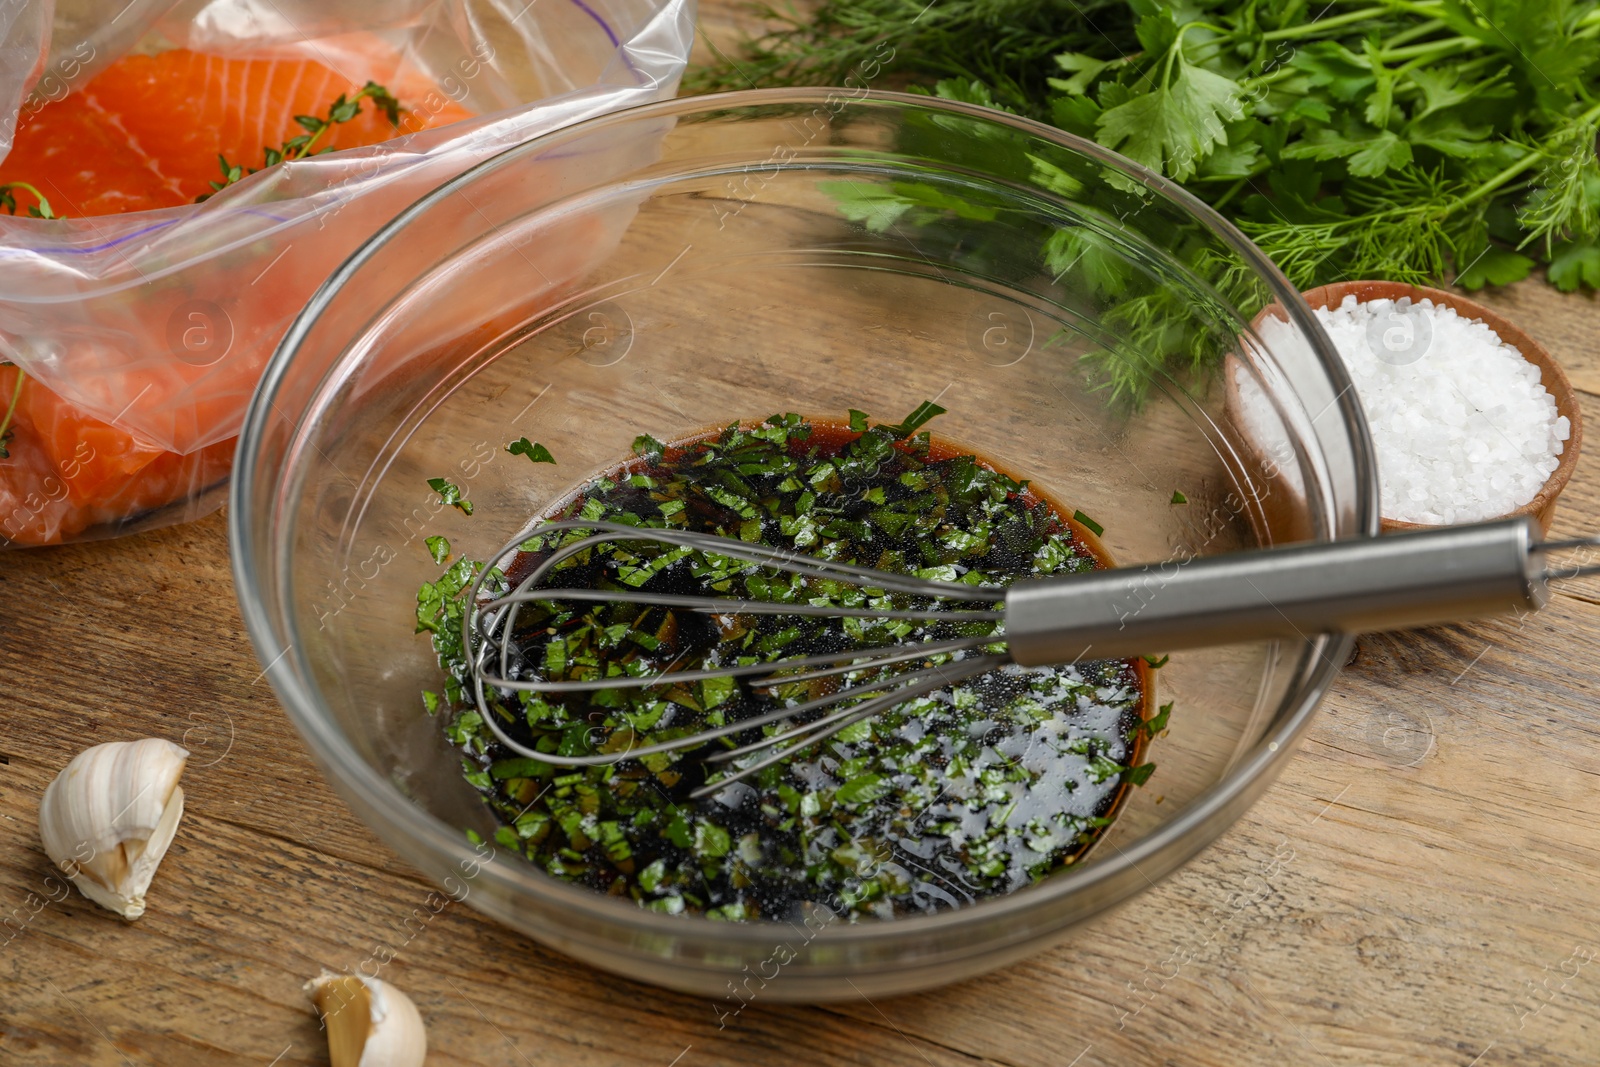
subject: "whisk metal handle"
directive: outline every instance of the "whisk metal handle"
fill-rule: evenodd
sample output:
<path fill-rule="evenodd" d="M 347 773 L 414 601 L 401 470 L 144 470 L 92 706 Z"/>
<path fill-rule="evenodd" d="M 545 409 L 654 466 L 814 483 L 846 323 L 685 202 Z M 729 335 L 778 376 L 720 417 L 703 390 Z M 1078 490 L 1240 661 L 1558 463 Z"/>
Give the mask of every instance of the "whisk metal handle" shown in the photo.
<path fill-rule="evenodd" d="M 1535 526 L 1529 517 L 1519 517 L 1481 524 L 1393 534 L 1371 539 L 1291 546 L 1017 583 L 1006 596 L 1006 635 L 1013 660 L 1024 666 L 1131 656 L 1253 640 L 1303 637 L 1326 632 L 1369 632 L 1413 627 L 1539 608 L 1549 599 L 1543 568 L 1534 556 Z"/>

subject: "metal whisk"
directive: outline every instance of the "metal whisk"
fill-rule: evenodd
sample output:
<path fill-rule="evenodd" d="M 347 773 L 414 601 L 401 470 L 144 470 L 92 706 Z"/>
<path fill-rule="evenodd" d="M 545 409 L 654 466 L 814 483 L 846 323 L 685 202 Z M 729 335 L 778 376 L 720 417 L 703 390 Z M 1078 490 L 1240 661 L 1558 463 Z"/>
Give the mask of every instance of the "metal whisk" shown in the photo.
<path fill-rule="evenodd" d="M 1522 518 L 1340 542 L 1298 545 L 1029 580 L 1002 587 L 918 579 L 697 532 L 637 527 L 602 521 L 566 520 L 540 524 L 507 544 L 490 562 L 498 563 L 531 537 L 576 530 L 593 532 L 553 551 L 511 591 L 479 605 L 486 568 L 471 589 L 461 637 L 474 668 L 473 687 L 484 721 L 507 748 L 556 766 L 587 766 L 690 748 L 785 720 L 821 716 L 748 744 L 703 756 L 706 763 L 723 763 L 770 748 L 772 754 L 691 793 L 705 796 L 901 703 L 1011 664 L 1033 667 L 1257 640 L 1401 629 L 1501 613 L 1534 611 L 1548 600 L 1547 581 L 1600 572 L 1600 564 L 1551 569 L 1550 553 L 1600 545 L 1600 537 L 1540 543 L 1532 519 Z M 915 641 L 741 665 L 579 681 L 546 681 L 512 676 L 513 634 L 522 605 L 548 601 L 628 602 L 726 617 L 764 615 L 1004 624 L 981 636 Z M 814 699 L 627 752 L 570 756 L 537 751 L 510 737 L 486 704 L 485 689 L 560 694 L 757 676 L 754 689 L 868 672 L 875 677 Z M 559 563 L 596 545 L 646 541 L 701 551 L 780 571 L 930 599 L 925 608 L 838 607 L 594 588 L 545 588 L 540 585 Z"/>

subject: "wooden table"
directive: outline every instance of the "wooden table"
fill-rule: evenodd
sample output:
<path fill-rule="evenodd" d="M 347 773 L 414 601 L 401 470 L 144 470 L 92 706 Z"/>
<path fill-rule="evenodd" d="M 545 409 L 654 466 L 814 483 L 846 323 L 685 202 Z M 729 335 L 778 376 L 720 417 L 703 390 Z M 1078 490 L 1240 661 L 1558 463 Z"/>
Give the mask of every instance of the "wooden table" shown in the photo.
<path fill-rule="evenodd" d="M 1110 937 L 1079 938 L 1009 970 L 920 996 L 810 1008 L 754 1004 L 720 1032 L 711 1004 L 592 971 L 452 905 L 417 932 L 400 927 L 431 889 L 366 831 L 320 779 L 262 679 L 235 608 L 221 516 L 118 541 L 0 557 L 0 665 L 7 688 L 0 744 L 0 915 L 27 919 L 0 949 L 0 1066 L 53 1067 L 326 1064 L 322 1034 L 299 987 L 321 968 L 354 966 L 384 946 L 398 953 L 383 975 L 410 993 L 430 1025 L 431 1064 L 704 1067 L 715 1064 L 1120 1065 L 1588 1063 L 1600 1058 L 1600 880 L 1600 648 L 1600 585 L 1566 585 L 1539 616 L 1365 640 L 1282 777 L 1248 815 L 1191 865 L 1123 908 Z M 190 810 L 151 894 L 151 911 L 130 926 L 74 895 L 30 913 L 52 870 L 37 841 L 36 808 L 43 787 L 74 753 L 94 742 L 164 736 L 195 752 L 183 781 Z M 1543 340 L 1567 367 L 1592 417 L 1600 391 L 1595 302 L 1527 282 L 1488 299 Z M 1556 521 L 1556 536 L 1600 530 L 1600 481 L 1593 461 L 1580 464 Z M 727 36 L 729 5 L 707 4 L 713 35 Z"/>

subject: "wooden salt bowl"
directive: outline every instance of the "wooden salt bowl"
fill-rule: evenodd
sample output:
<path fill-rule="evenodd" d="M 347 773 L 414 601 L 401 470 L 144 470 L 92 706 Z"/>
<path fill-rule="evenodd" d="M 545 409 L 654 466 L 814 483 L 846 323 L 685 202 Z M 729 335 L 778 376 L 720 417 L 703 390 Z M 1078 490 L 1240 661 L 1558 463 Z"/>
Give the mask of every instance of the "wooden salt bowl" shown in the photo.
<path fill-rule="evenodd" d="M 1559 414 L 1568 418 L 1571 429 L 1558 465 L 1533 499 L 1523 506 L 1502 516 L 1533 515 L 1547 537 L 1554 517 L 1556 500 L 1572 475 L 1579 456 L 1582 437 L 1581 418 L 1577 396 L 1562 368 L 1542 345 L 1517 326 L 1484 305 L 1453 292 L 1389 281 L 1348 281 L 1307 290 L 1301 295 L 1312 309 L 1336 309 L 1346 296 L 1354 295 L 1358 301 L 1410 298 L 1414 304 L 1425 298 L 1436 304 L 1450 307 L 1463 317 L 1480 320 L 1540 370 L 1542 384 L 1555 400 Z M 1380 524 L 1384 532 L 1428 528 L 1428 524 L 1410 523 L 1383 517 Z"/>

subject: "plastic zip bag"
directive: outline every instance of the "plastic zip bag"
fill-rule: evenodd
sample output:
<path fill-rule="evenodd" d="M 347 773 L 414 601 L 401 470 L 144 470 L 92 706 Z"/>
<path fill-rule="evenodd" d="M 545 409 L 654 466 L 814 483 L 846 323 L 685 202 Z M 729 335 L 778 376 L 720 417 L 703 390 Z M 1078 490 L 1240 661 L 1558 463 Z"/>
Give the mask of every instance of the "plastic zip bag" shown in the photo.
<path fill-rule="evenodd" d="M 509 146 L 574 121 L 674 93 L 693 41 L 693 0 L 213 0 L 39 0 L 0 6 L 0 140 L 9 152 L 14 131 L 129 52 L 181 48 L 222 57 L 317 59 L 359 85 L 368 78 L 391 87 L 407 108 L 399 136 L 378 145 L 316 155 L 264 169 L 196 205 L 52 220 L 0 215 L 0 343 L 11 366 L 0 366 L 0 414 L 13 407 L 0 460 L 0 546 L 39 545 L 106 537 L 198 518 L 220 506 L 244 409 L 272 348 L 324 278 L 366 238 L 422 194 Z M 615 237 L 610 225 L 538 254 L 530 300 L 571 285 Z M 554 196 L 575 168 L 615 165 L 582 157 L 553 161 L 546 172 Z M 460 105 L 479 116 L 411 133 L 431 116 Z"/>

